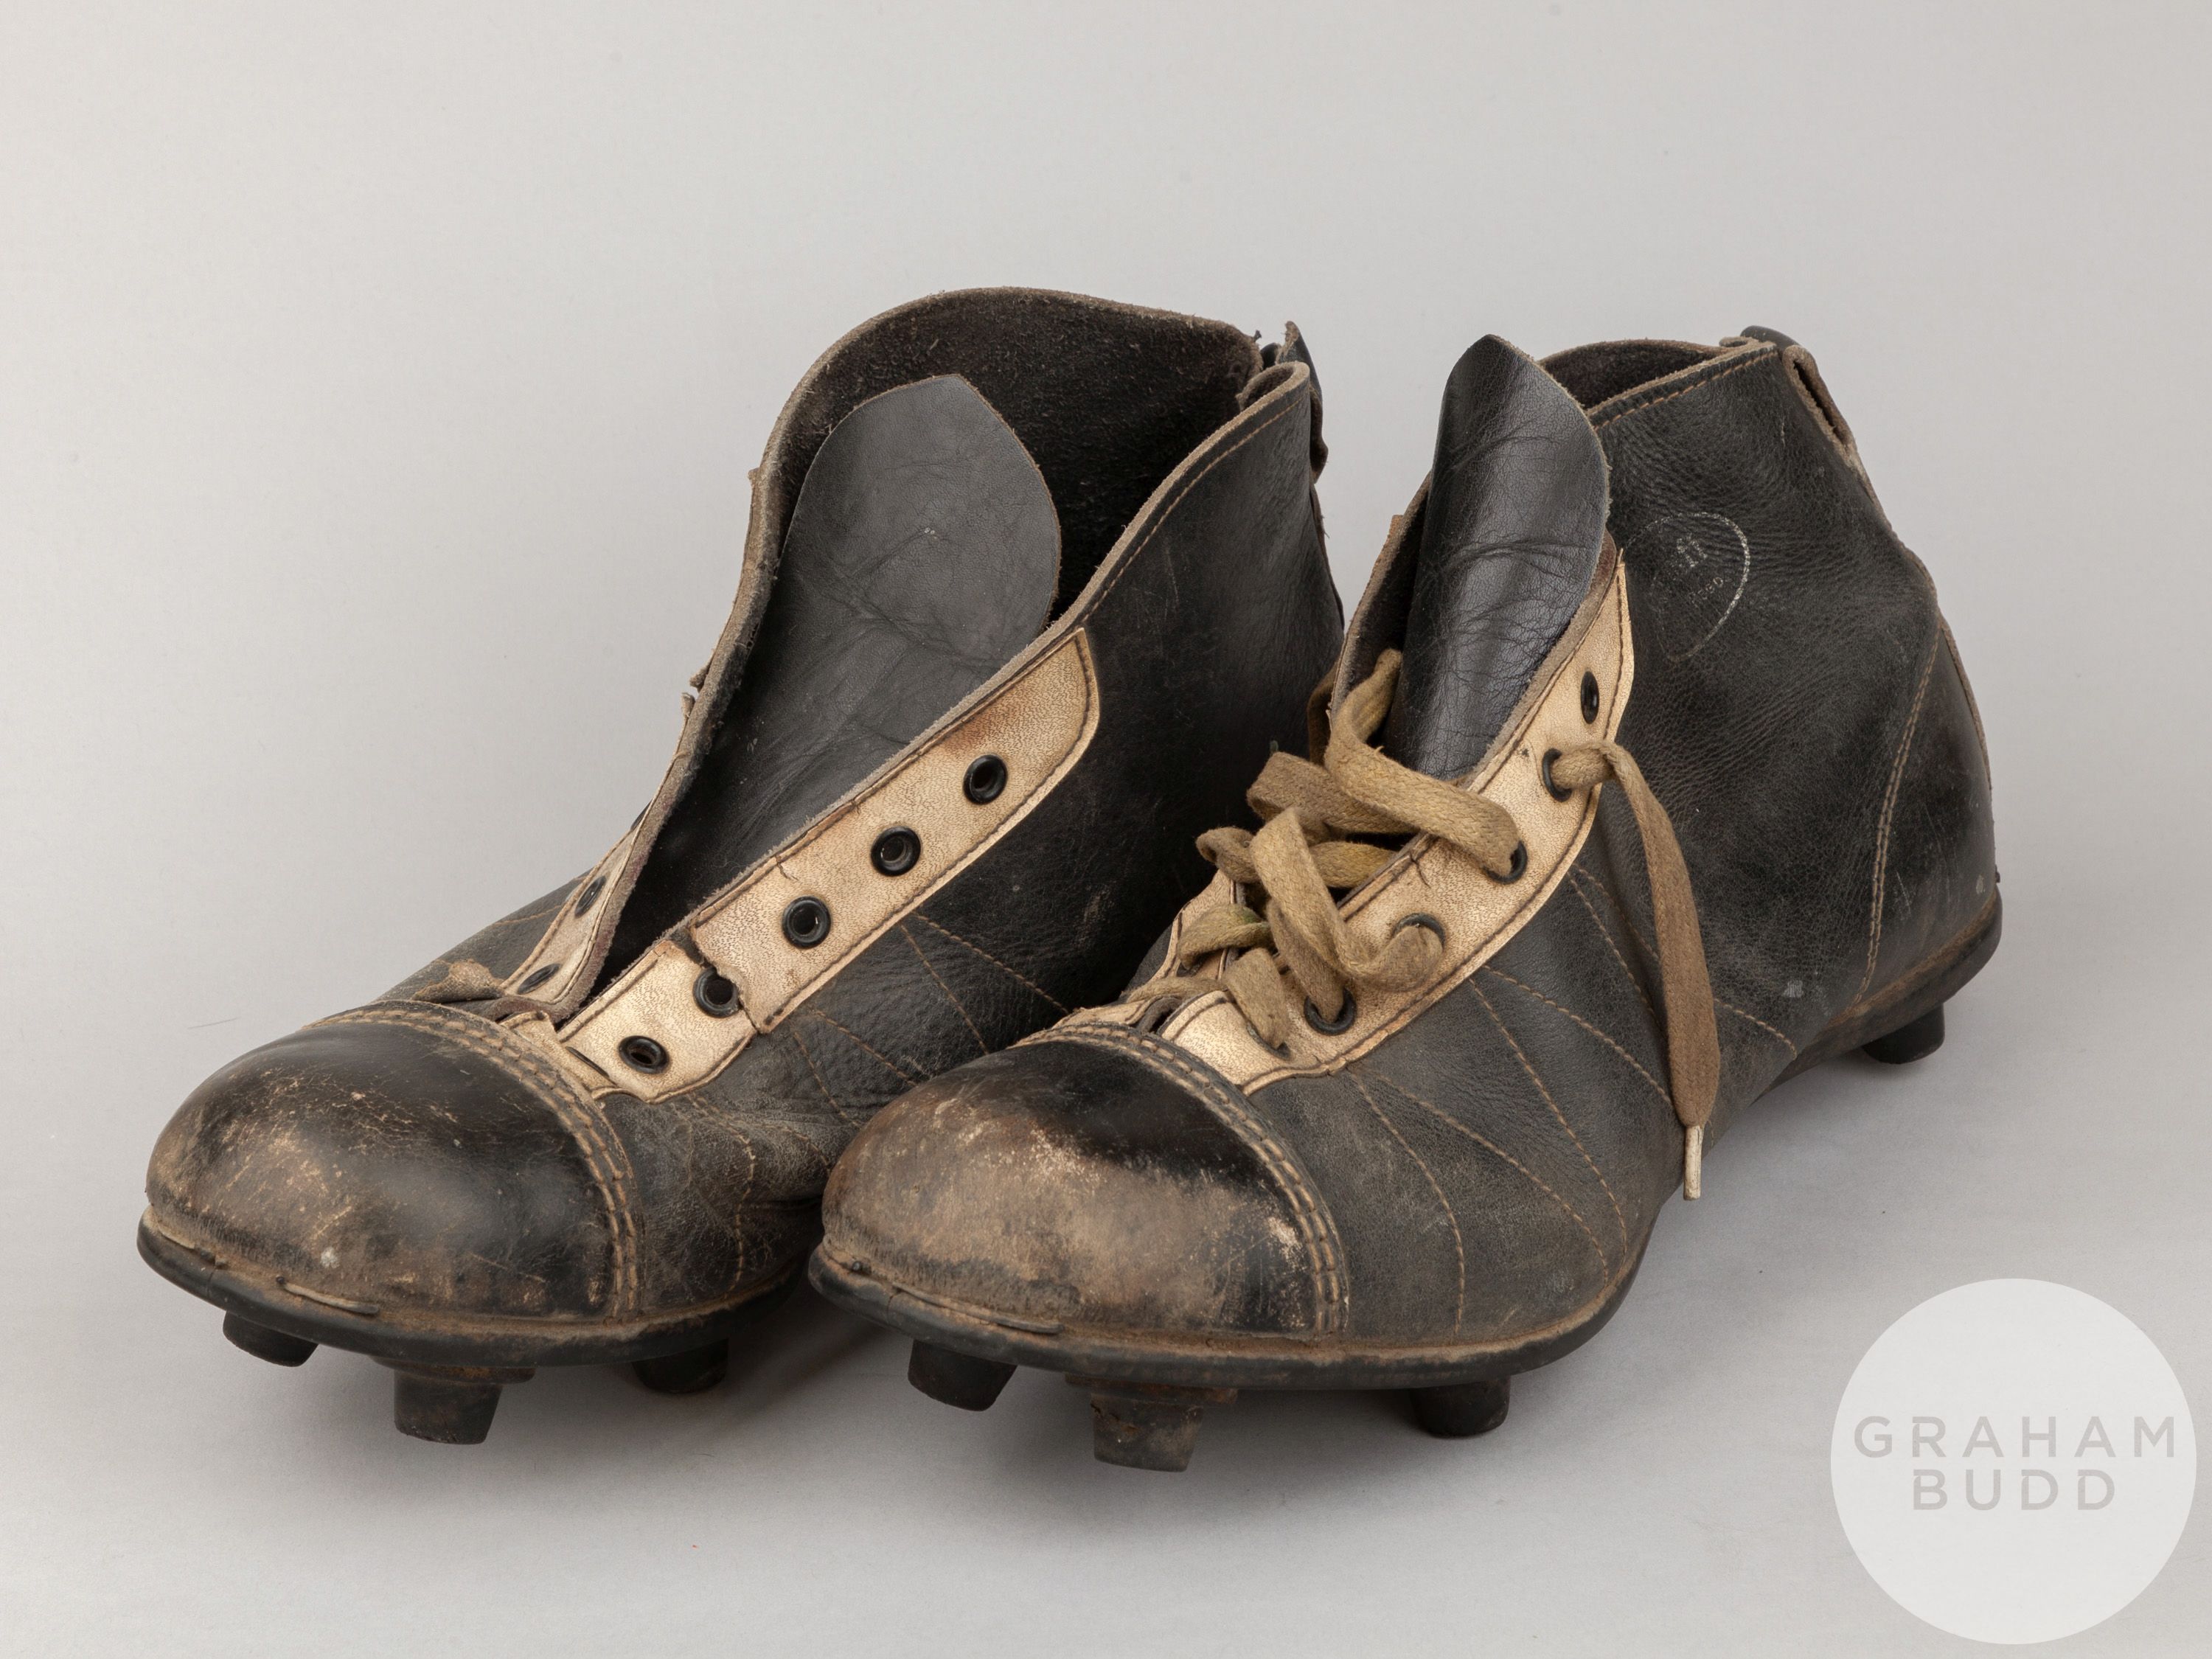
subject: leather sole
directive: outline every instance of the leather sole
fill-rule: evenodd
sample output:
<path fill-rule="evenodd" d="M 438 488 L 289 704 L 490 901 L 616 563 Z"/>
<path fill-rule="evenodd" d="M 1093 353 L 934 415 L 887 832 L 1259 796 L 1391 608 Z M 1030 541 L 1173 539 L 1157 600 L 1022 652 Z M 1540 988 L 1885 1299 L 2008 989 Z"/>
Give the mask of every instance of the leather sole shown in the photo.
<path fill-rule="evenodd" d="M 1597 1334 L 1626 1295 L 1642 1259 L 1642 1250 L 1599 1296 L 1555 1325 L 1499 1343 L 1393 1345 L 1267 1336 L 1190 1338 L 1000 1316 L 882 1279 L 865 1262 L 839 1258 L 823 1244 L 808 1264 L 809 1279 L 826 1299 L 911 1336 L 917 1344 L 908 1376 L 927 1394 L 971 1410 L 988 1407 L 1017 1365 L 1061 1371 L 1092 1394 L 1095 1452 L 1103 1461 L 1145 1468 L 1178 1469 L 1187 1465 L 1204 1406 L 1233 1400 L 1235 1389 L 1411 1389 L 1416 1420 L 1430 1432 L 1451 1437 L 1487 1432 L 1504 1419 L 1511 1376 L 1561 1358 Z M 1879 994 L 1847 1010 L 1775 1079 L 1776 1085 L 1815 1064 L 1861 1048 L 1892 1064 L 1923 1056 L 1942 1041 L 1942 1008 L 1991 957 L 2001 934 L 2002 903 L 1994 893 L 1983 912 L 1953 939 Z"/>

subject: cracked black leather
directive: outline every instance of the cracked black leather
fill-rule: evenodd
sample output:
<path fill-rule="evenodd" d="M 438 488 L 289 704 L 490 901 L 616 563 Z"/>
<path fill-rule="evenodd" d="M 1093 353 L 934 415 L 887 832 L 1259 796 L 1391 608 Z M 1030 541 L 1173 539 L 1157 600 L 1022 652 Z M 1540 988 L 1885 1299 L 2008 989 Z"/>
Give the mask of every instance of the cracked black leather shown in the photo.
<path fill-rule="evenodd" d="M 825 1211 L 826 1252 L 877 1263 L 893 1284 L 970 1308 L 1166 1340 L 1271 1336 L 1275 1328 L 1221 1310 L 1286 1307 L 1310 1284 L 1331 1287 L 1298 1339 L 1394 1346 L 1532 1344 L 1589 1315 L 1632 1271 L 1682 1171 L 1683 1137 L 1670 1103 L 1643 853 L 1626 802 L 1607 790 L 1593 833 L 1553 896 L 1494 958 L 1372 1048 L 1330 1073 L 1291 1077 L 1243 1095 L 1195 1057 L 1126 1026 L 1050 1030 L 980 1072 L 946 1074 L 894 1104 L 848 1149 Z M 1637 343 L 1572 354 L 1581 383 L 1600 389 L 1638 357 L 1668 366 L 1658 380 L 1600 397 L 1589 416 L 1610 460 L 1610 526 L 1625 558 L 1637 671 L 1620 734 L 1672 817 L 1695 890 L 1720 1029 L 1723 1070 L 1712 1140 L 1826 1033 L 1985 924 L 1996 882 L 1987 766 L 1968 694 L 1923 568 L 1895 537 L 1857 470 L 1771 343 L 1705 351 Z M 1210 1147 L 1232 1119 L 1268 1148 L 1275 1191 L 1303 1218 L 1301 1260 L 1225 1254 L 1207 1276 L 1170 1275 L 1165 1299 L 1133 1297 L 1118 1267 L 1079 1298 L 1028 1264 L 1081 1258 L 1076 1240 L 1038 1240 L 1033 1229 L 1120 1239 L 1139 1264 L 1154 1233 L 1179 1236 L 1211 1200 L 1211 1153 L 1179 1158 L 1158 1087 L 1146 1083 L 1137 1111 L 1159 1165 L 1146 1185 L 1107 1181 L 1086 1206 L 1096 1165 L 1074 1153 L 1066 1102 L 1080 1098 L 1087 1135 L 1109 1137 L 1129 1073 L 1117 1050 L 1183 1070 L 1181 1109 L 1194 1147 Z M 1001 1145 L 1052 1147 L 1054 1157 L 958 1169 L 951 1147 L 909 1129 L 956 1109 L 994 1121 Z M 1405 573 L 1382 568 L 1361 616 L 1389 617 Z M 1724 1155 L 1707 1161 L 1708 1188 L 1735 1178 Z M 1348 661 L 1387 641 L 1347 640 Z"/>
<path fill-rule="evenodd" d="M 965 380 L 946 374 L 883 393 L 861 404 L 831 432 L 809 468 L 781 549 L 777 578 L 742 681 L 684 800 L 660 833 L 617 930 L 605 978 L 832 804 L 999 670 L 1044 627 L 1059 575 L 1059 523 L 1045 481 L 1016 435 Z"/>
<path fill-rule="evenodd" d="M 1250 341 L 1224 326 L 1051 295 L 944 295 L 891 314 L 839 343 L 794 396 L 762 471 L 803 476 L 791 459 L 838 426 L 819 410 L 939 374 L 962 374 L 1016 428 L 1051 488 L 1069 550 L 1091 576 L 1107 551 L 1101 511 L 1137 519 L 1115 562 L 1065 612 L 1085 630 L 1097 682 L 1099 729 L 1067 775 L 1009 832 L 704 1085 L 649 1105 L 619 1092 L 592 1098 L 486 1009 L 404 1000 L 464 958 L 506 974 L 524 960 L 567 888 L 490 927 L 364 1009 L 264 1046 L 212 1078 L 177 1112 L 154 1152 L 148 1188 L 156 1224 L 242 1269 L 282 1273 L 303 1290 L 443 1315 L 536 1316 L 556 1325 L 649 1321 L 742 1297 L 794 1271 L 818 1233 L 818 1198 L 833 1162 L 871 1115 L 908 1085 L 1018 1040 L 1070 1008 L 1109 998 L 1207 871 L 1191 845 L 1200 830 L 1243 814 L 1242 791 L 1273 745 L 1303 744 L 1304 699 L 1335 654 L 1341 620 L 1312 507 L 1310 375 L 1292 363 L 1240 412 L 1237 393 L 1264 368 Z M 1035 587 L 989 596 L 1018 610 L 1021 639 L 1036 633 Z M 1125 403 L 1093 408 L 1103 388 L 1127 388 Z M 1170 490 L 1144 501 L 1188 457 Z"/>
<path fill-rule="evenodd" d="M 1386 747 L 1405 763 L 1438 777 L 1461 776 L 1479 761 L 1585 595 L 1596 568 L 1605 529 L 1606 464 L 1601 447 L 1573 397 L 1525 354 L 1492 335 L 1468 348 L 1447 379 L 1402 642 L 1403 666 L 1386 728 Z"/>

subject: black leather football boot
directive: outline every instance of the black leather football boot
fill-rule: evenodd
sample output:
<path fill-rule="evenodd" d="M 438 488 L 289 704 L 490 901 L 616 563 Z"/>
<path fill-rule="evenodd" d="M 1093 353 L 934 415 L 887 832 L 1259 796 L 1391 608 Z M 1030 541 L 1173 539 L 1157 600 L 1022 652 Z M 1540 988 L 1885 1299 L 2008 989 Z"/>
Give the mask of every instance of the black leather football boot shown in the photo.
<path fill-rule="evenodd" d="M 177 1112 L 153 1153 L 139 1248 L 157 1272 L 224 1309 L 230 1339 L 264 1359 L 296 1365 L 321 1344 L 369 1353 L 396 1370 L 398 1426 L 430 1440 L 481 1440 L 503 1387 L 547 1364 L 634 1361 L 649 1386 L 686 1392 L 721 1376 L 730 1334 L 791 1288 L 817 1236 L 821 1187 L 849 1138 L 892 1095 L 1114 993 L 1206 872 L 1190 838 L 1237 807 L 1237 782 L 1304 730 L 1308 696 L 1336 653 L 1341 626 L 1311 491 L 1323 455 L 1312 371 L 1294 330 L 1268 349 L 1226 325 L 1047 292 L 994 290 L 943 295 L 882 315 L 832 347 L 791 396 L 760 464 L 736 605 L 690 705 L 675 759 L 651 805 L 592 871 L 472 937 L 381 997 L 249 1053 L 210 1078 Z"/>
<path fill-rule="evenodd" d="M 1204 1407 L 1243 1388 L 1411 1389 L 1419 1421 L 1437 1435 L 1480 1434 L 1504 1418 L 1510 1378 L 1588 1341 L 1620 1302 L 1669 1193 L 1697 1194 L 1705 1145 L 1780 1079 L 1837 1054 L 1909 1061 L 1942 1042 L 1944 1005 L 1991 955 L 2000 924 L 1985 753 L 1967 685 L 1925 569 L 1892 531 L 1809 356 L 1784 337 L 1763 332 L 1707 347 L 1645 342 L 1588 346 L 1538 364 L 1493 337 L 1470 349 L 1449 378 L 1432 475 L 1397 525 L 1352 624 L 1314 763 L 1273 757 L 1249 796 L 1266 827 L 1207 836 L 1215 881 L 1182 913 L 1143 986 L 906 1095 L 857 1139 L 831 1180 L 813 1278 L 828 1296 L 915 1336 L 914 1380 L 952 1404 L 984 1406 L 1016 1364 L 1060 1370 L 1091 1393 L 1098 1456 L 1146 1468 L 1184 1466 Z"/>

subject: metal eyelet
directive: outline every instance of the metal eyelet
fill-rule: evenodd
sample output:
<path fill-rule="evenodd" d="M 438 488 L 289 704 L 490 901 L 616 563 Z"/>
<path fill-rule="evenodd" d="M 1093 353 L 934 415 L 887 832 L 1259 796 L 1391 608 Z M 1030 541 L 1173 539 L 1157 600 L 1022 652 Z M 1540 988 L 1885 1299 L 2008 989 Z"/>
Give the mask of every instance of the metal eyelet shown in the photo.
<path fill-rule="evenodd" d="M 987 754 L 977 758 L 968 767 L 963 781 L 963 793 L 971 803 L 986 804 L 996 799 L 1005 788 L 1008 777 L 1007 765 L 1000 757 Z"/>
<path fill-rule="evenodd" d="M 811 949 L 822 944 L 830 932 L 832 919 L 829 907 L 820 899 L 811 895 L 794 899 L 784 910 L 781 920 L 782 931 L 788 942 L 799 949 Z"/>
<path fill-rule="evenodd" d="M 1528 858 L 1525 842 L 1517 842 L 1510 859 L 1508 871 L 1501 876 L 1490 872 L 1485 866 L 1485 872 L 1492 880 L 1501 884 L 1509 884 L 1521 878 L 1527 868 Z"/>
<path fill-rule="evenodd" d="M 669 1063 L 669 1056 L 665 1048 L 654 1039 L 642 1036 L 632 1036 L 623 1039 L 618 1046 L 617 1051 L 622 1060 L 634 1070 L 648 1074 L 657 1073 L 665 1070 Z"/>
<path fill-rule="evenodd" d="M 693 989 L 695 1002 L 702 1012 L 715 1018 L 726 1018 L 737 1012 L 739 1005 L 738 991 L 735 983 L 712 965 L 704 968 L 695 980 Z"/>
<path fill-rule="evenodd" d="M 574 906 L 574 914 L 580 917 L 589 911 L 604 891 L 606 883 L 605 876 L 595 876 L 586 884 L 580 892 Z"/>
<path fill-rule="evenodd" d="M 1553 778 L 1552 770 L 1553 763 L 1562 757 L 1562 751 L 1554 748 L 1547 751 L 1540 760 L 1540 775 L 1543 786 L 1554 800 L 1564 802 L 1571 799 L 1574 792 L 1556 783 Z"/>
<path fill-rule="evenodd" d="M 1582 679 L 1580 690 L 1580 702 L 1582 716 L 1586 724 L 1595 724 L 1601 710 L 1601 694 L 1594 673 L 1586 671 Z"/>
<path fill-rule="evenodd" d="M 1448 934 L 1445 924 L 1442 920 L 1429 913 L 1411 913 L 1401 918 L 1393 927 L 1393 934 L 1409 927 L 1422 927 L 1431 933 L 1441 944 L 1448 944 Z"/>
<path fill-rule="evenodd" d="M 544 984 L 557 974 L 561 964 L 556 963 L 544 964 L 534 970 L 521 981 L 517 989 L 518 994 L 526 994 Z"/>
<path fill-rule="evenodd" d="M 870 853 L 870 862 L 878 872 L 887 877 L 895 877 L 905 874 L 915 867 L 921 855 L 921 845 L 918 833 L 905 826 L 896 826 L 884 831 L 874 842 Z"/>
<path fill-rule="evenodd" d="M 1349 1030 L 1358 1016 L 1355 999 L 1346 991 L 1336 1019 L 1330 1020 L 1324 1018 L 1310 998 L 1306 1000 L 1304 1011 L 1304 1018 L 1310 1028 L 1322 1035 L 1337 1035 Z"/>

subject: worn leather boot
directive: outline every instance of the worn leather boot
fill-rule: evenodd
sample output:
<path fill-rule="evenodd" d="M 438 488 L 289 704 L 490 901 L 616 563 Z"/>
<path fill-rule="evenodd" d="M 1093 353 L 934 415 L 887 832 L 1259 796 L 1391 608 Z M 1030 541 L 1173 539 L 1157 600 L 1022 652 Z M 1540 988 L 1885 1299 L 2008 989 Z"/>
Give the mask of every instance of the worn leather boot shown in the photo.
<path fill-rule="evenodd" d="M 736 605 L 688 707 L 676 757 L 653 802 L 592 871 L 480 933 L 381 997 L 249 1053 L 210 1078 L 177 1112 L 153 1153 L 139 1248 L 157 1272 L 224 1309 L 229 1338 L 261 1358 L 296 1365 L 320 1343 L 370 1354 L 397 1370 L 397 1425 L 429 1440 L 481 1440 L 503 1387 L 544 1364 L 633 1361 L 649 1386 L 686 1392 L 721 1376 L 730 1334 L 791 1288 L 817 1234 L 821 1187 L 851 1135 L 894 1094 L 1114 993 L 1206 872 L 1191 837 L 1237 808 L 1238 781 L 1303 731 L 1309 692 L 1337 653 L 1341 624 L 1311 493 L 1322 456 L 1315 382 L 1294 329 L 1268 349 L 1227 325 L 1045 292 L 993 290 L 939 295 L 882 315 L 830 348 L 793 393 L 760 464 Z"/>
<path fill-rule="evenodd" d="M 1503 1419 L 1510 1377 L 1587 1342 L 1626 1294 L 1668 1195 L 1698 1193 L 1704 1149 L 1765 1090 L 1818 1061 L 1856 1052 L 1904 1062 L 1942 1042 L 1944 1005 L 1991 955 L 1999 925 L 1985 754 L 1969 690 L 1926 571 L 1893 532 L 1808 355 L 1765 331 L 1707 347 L 1644 342 L 1588 346 L 1538 364 L 1493 337 L 1470 349 L 1449 380 L 1432 474 L 1391 536 L 1350 630 L 1312 762 L 1273 757 L 1249 794 L 1266 827 L 1208 835 L 1214 882 L 1182 912 L 1137 989 L 906 1095 L 860 1136 L 831 1179 L 814 1280 L 831 1297 L 913 1335 L 915 1382 L 957 1405 L 983 1406 L 1017 1364 L 1060 1370 L 1091 1395 L 1098 1456 L 1144 1468 L 1182 1468 L 1205 1407 L 1244 1388 L 1407 1389 L 1431 1432 L 1476 1435 Z"/>

